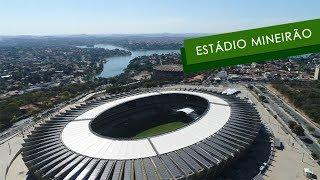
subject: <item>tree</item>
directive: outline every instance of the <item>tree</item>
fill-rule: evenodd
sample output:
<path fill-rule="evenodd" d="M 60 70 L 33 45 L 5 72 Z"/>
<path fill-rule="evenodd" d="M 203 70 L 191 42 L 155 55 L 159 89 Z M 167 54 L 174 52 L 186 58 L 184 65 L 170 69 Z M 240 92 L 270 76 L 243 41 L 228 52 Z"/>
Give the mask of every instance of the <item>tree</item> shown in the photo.
<path fill-rule="evenodd" d="M 296 122 L 291 120 L 291 121 L 288 122 L 290 130 L 291 129 L 292 129 L 298 124 Z"/>
<path fill-rule="evenodd" d="M 318 158 L 317 154 L 313 152 L 312 151 L 311 155 L 314 160 L 317 160 Z"/>
<path fill-rule="evenodd" d="M 1 123 L 0 124 L 0 130 L 6 129 L 4 128 L 7 126 Z"/>
<path fill-rule="evenodd" d="M 315 130 L 315 128 L 309 126 L 308 129 L 310 132 L 314 132 Z"/>
<path fill-rule="evenodd" d="M 266 97 L 267 96 L 261 95 L 259 95 L 259 98 L 262 102 L 267 103 L 268 103 L 268 101 Z"/>
<path fill-rule="evenodd" d="M 293 129 L 292 130 L 293 132 L 299 136 L 305 135 L 304 134 L 304 130 L 301 125 L 295 125 Z"/>
<path fill-rule="evenodd" d="M 16 121 L 17 123 L 18 117 L 17 119 L 16 115 L 14 115 L 11 120 L 11 124 L 15 123 Z"/>

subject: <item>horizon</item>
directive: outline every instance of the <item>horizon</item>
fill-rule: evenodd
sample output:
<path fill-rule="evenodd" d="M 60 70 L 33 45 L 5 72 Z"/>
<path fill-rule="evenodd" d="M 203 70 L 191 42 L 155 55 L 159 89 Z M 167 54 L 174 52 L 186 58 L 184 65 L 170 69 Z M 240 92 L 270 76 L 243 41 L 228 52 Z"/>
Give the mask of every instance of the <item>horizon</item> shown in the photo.
<path fill-rule="evenodd" d="M 97 34 L 49 34 L 45 35 L 37 34 L 31 35 L 33 34 L 28 34 L 10 35 L 0 35 L 0 37 L 58 37 L 69 36 L 67 37 L 74 36 L 153 36 L 160 35 L 162 36 L 167 35 L 171 36 L 176 35 L 194 35 L 213 34 L 217 34 L 215 33 L 170 33 L 164 32 L 162 33 L 123 33 L 119 34 L 115 33 Z"/>
<path fill-rule="evenodd" d="M 30 0 L 21 6 L 21 1 L 17 0 L 10 0 L 12 1 L 0 2 L 0 16 L 3 20 L 0 24 L 0 36 L 44 36 L 97 35 L 128 34 L 132 35 L 145 34 L 160 34 L 164 33 L 177 34 L 208 34 L 230 32 L 261 27 L 320 18 L 320 13 L 317 8 L 320 6 L 320 1 L 316 0 L 305 2 L 297 0 L 279 2 L 275 0 L 264 2 L 259 2 L 251 1 L 250 4 L 233 0 L 226 2 L 212 2 L 209 0 L 205 0 L 200 3 L 196 2 L 172 1 L 166 0 L 159 2 L 152 2 L 145 0 L 140 0 L 133 3 L 129 0 L 111 1 L 96 0 L 88 2 L 84 0 L 75 0 L 65 1 L 61 0 L 49 1 Z M 265 10 L 261 12 L 261 6 Z"/>

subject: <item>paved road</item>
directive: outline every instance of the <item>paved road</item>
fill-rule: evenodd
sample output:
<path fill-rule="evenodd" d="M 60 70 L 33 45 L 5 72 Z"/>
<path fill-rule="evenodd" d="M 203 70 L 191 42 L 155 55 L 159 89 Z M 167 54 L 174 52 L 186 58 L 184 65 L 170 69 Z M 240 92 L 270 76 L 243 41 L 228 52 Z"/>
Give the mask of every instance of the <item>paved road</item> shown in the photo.
<path fill-rule="evenodd" d="M 308 127 L 310 127 L 314 128 L 315 131 L 311 133 L 317 135 L 320 137 L 320 128 L 313 122 L 306 117 L 305 117 L 302 115 L 287 103 L 282 100 L 281 97 L 277 96 L 276 94 L 272 92 L 268 89 L 267 89 L 268 91 L 267 92 L 270 97 L 291 116 L 298 122 L 303 126 L 308 129 Z"/>
<path fill-rule="evenodd" d="M 0 133 L 0 144 L 1 144 L 7 141 L 18 133 L 22 131 L 21 130 L 28 126 L 30 126 L 35 123 L 32 120 L 34 119 L 31 117 L 24 119 L 14 124 L 13 126 L 6 130 Z"/>
<path fill-rule="evenodd" d="M 2 132 L 0 132 L 0 145 L 6 142 L 15 136 L 23 130 L 27 129 L 35 125 L 35 122 L 32 120 L 35 118 L 31 117 L 28 117 L 28 118 L 21 120 L 14 124 L 13 126 L 6 130 Z M 61 103 L 56 105 L 52 108 L 45 110 L 37 114 L 38 117 L 45 118 L 45 116 L 50 116 L 50 113 L 53 112 L 58 111 L 64 107 L 65 105 L 66 107 L 67 102 L 63 102 Z M 96 94 L 106 92 L 104 91 L 100 91 L 98 92 L 90 93 L 86 95 L 80 95 L 68 101 L 71 103 L 74 102 L 83 102 L 91 97 Z"/>
<path fill-rule="evenodd" d="M 304 128 L 305 132 L 305 136 L 303 137 L 299 137 L 307 148 L 312 152 L 314 152 L 319 158 L 320 156 L 320 146 L 318 143 L 316 138 L 312 136 L 312 133 L 308 131 L 309 124 L 307 119 L 302 116 L 298 116 L 296 111 L 291 107 L 288 105 L 283 103 L 280 99 L 280 98 L 275 96 L 267 91 L 263 92 L 258 88 L 263 86 L 259 85 L 255 86 L 254 86 L 255 90 L 260 94 L 266 96 L 268 100 L 268 103 L 266 103 L 266 106 L 275 111 L 280 118 L 288 125 L 289 120 L 290 121 L 295 121 L 300 124 Z M 309 141 L 312 139 L 313 143 Z"/>
<path fill-rule="evenodd" d="M 303 168 L 309 167 L 319 178 L 320 172 L 320 168 L 307 152 L 300 144 L 296 140 L 290 133 L 285 133 L 285 129 L 281 123 L 274 118 L 272 113 L 270 113 L 254 95 L 246 88 L 240 85 L 238 88 L 242 91 L 241 96 L 247 97 L 254 103 L 261 116 L 262 120 L 270 127 L 273 132 L 274 136 L 280 140 L 284 145 L 284 150 L 276 150 L 276 153 L 271 165 L 268 169 L 263 175 L 263 179 L 269 180 L 280 179 L 284 180 L 301 179 L 306 179 L 303 173 Z M 292 146 L 292 142 L 294 142 L 294 146 Z"/>
<path fill-rule="evenodd" d="M 22 136 L 16 136 L 6 142 L 4 144 L 0 145 L 0 180 L 4 180 L 5 178 L 5 173 L 8 166 L 10 162 L 20 149 L 22 147 L 21 145 L 23 142 Z"/>

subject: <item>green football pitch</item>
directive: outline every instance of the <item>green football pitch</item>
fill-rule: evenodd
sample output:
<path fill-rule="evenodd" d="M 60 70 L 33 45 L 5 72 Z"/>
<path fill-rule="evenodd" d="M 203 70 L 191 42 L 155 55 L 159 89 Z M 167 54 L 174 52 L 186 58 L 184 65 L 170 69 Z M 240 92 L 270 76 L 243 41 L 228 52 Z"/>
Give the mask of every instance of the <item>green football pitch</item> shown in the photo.
<path fill-rule="evenodd" d="M 158 135 L 172 131 L 173 131 L 182 127 L 186 125 L 185 123 L 177 121 L 173 122 L 172 122 L 165 124 L 164 124 L 157 126 L 151 128 L 141 132 L 132 138 L 135 139 L 140 139 L 149 137 Z"/>

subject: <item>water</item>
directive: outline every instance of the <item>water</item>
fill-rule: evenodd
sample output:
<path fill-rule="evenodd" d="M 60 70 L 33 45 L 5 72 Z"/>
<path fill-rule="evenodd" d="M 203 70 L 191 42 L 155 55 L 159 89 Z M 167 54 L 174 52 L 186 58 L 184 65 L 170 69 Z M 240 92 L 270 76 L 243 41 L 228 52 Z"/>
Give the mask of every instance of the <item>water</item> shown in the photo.
<path fill-rule="evenodd" d="M 115 76 L 121 74 L 123 71 L 128 65 L 130 61 L 136 57 L 141 56 L 146 56 L 154 54 L 161 54 L 176 53 L 180 53 L 180 51 L 178 50 L 142 50 L 140 51 L 130 51 L 133 53 L 129 56 L 125 56 L 111 57 L 106 59 L 107 61 L 103 66 L 103 71 L 96 77 L 102 77 L 106 78 Z M 112 50 L 113 49 L 117 49 L 128 50 L 121 47 L 110 45 L 99 44 L 94 46 L 96 48 L 103 48 Z"/>

